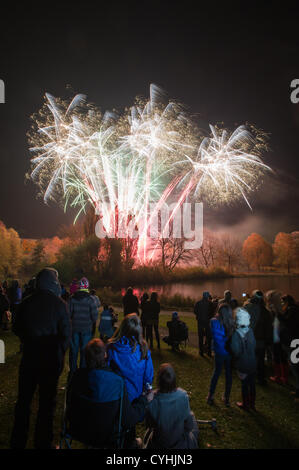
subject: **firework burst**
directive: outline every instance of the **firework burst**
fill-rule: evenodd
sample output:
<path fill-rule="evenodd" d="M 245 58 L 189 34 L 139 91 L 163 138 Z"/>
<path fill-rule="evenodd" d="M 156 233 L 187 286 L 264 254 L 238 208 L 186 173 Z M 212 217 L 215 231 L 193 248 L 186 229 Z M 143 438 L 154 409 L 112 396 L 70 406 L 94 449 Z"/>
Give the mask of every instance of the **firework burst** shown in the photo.
<path fill-rule="evenodd" d="M 31 160 L 32 168 L 31 177 L 39 186 L 46 203 L 52 200 L 64 202 L 65 208 L 69 205 L 78 208 L 78 215 L 91 203 L 100 216 L 105 232 L 110 236 L 117 236 L 121 225 L 123 238 L 130 235 L 129 227 L 143 227 L 139 234 L 139 258 L 145 261 L 147 256 L 147 234 L 150 221 L 148 214 L 149 203 L 156 202 L 158 207 L 172 198 L 176 203 L 170 218 L 188 198 L 213 204 L 231 203 L 235 200 L 243 198 L 250 208 L 248 194 L 259 186 L 264 172 L 271 170 L 261 159 L 264 142 L 262 134 L 253 128 L 239 127 L 231 134 L 224 130 L 210 125 L 211 135 L 205 138 L 179 105 L 172 102 L 163 105 L 164 96 L 157 86 L 151 85 L 149 102 L 140 101 L 127 112 L 121 115 L 110 113 L 102 114 L 96 107 L 87 104 L 85 95 L 76 95 L 70 104 L 46 94 L 46 103 L 38 115 L 34 117 L 35 125 L 30 135 L 31 151 L 34 155 Z"/>

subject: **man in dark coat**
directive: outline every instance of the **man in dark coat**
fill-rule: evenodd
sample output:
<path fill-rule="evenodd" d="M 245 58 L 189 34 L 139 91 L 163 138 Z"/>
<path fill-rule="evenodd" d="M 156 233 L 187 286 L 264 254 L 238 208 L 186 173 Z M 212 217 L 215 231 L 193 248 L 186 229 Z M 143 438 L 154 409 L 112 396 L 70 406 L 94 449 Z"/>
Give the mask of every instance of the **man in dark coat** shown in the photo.
<path fill-rule="evenodd" d="M 126 293 L 123 297 L 122 302 L 123 302 L 124 316 L 133 313 L 137 313 L 135 314 L 139 315 L 139 304 L 138 299 L 133 293 L 133 288 L 129 286 Z"/>
<path fill-rule="evenodd" d="M 253 330 L 256 342 L 257 377 L 259 384 L 264 385 L 266 384 L 265 373 L 265 364 L 264 366 L 266 348 L 272 343 L 273 337 L 272 319 L 270 312 L 266 309 L 262 292 L 258 290 L 254 290 L 250 299 L 244 303 L 244 307 L 250 315 L 250 326 Z"/>
<path fill-rule="evenodd" d="M 210 319 L 212 318 L 213 310 L 213 305 L 211 301 L 209 292 L 203 292 L 202 299 L 195 304 L 194 309 L 194 313 L 196 317 L 198 324 L 199 351 L 201 356 L 205 355 L 204 354 L 204 338 L 206 338 L 207 350 L 208 355 L 211 357 L 211 342 L 212 336 L 211 338 Z"/>
<path fill-rule="evenodd" d="M 11 449 L 22 449 L 26 447 L 30 416 L 30 406 L 35 390 L 39 387 L 39 406 L 35 430 L 34 443 L 36 448 L 51 448 L 53 437 L 53 421 L 56 403 L 56 398 L 58 381 L 63 369 L 65 352 L 69 344 L 70 336 L 70 322 L 66 304 L 60 297 L 60 287 L 57 270 L 46 268 L 37 274 L 36 283 L 37 290 L 30 296 L 24 299 L 20 306 L 13 329 L 23 344 L 23 354 L 19 371 L 19 384 L 18 397 L 15 409 L 15 419 L 11 439 Z"/>

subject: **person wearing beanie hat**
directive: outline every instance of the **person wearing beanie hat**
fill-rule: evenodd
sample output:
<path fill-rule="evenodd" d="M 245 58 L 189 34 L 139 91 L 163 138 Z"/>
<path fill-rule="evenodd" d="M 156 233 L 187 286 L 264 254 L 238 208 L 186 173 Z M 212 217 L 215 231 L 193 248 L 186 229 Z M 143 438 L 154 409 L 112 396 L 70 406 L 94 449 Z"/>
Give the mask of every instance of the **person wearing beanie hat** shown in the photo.
<path fill-rule="evenodd" d="M 78 282 L 78 288 L 74 294 L 71 297 L 69 301 L 69 309 L 72 327 L 72 334 L 69 357 L 70 376 L 74 373 L 77 368 L 77 363 L 80 350 L 80 368 L 86 367 L 84 348 L 92 338 L 94 334 L 98 317 L 98 307 L 93 297 L 89 292 L 89 282 L 86 277 L 82 277 Z"/>
<path fill-rule="evenodd" d="M 256 364 L 256 357 L 255 353 L 256 343 L 253 331 L 250 325 L 250 315 L 244 308 L 238 307 L 235 311 L 235 325 L 236 329 L 233 334 L 230 347 L 235 359 L 235 363 L 238 374 L 241 381 L 242 391 L 242 402 L 237 402 L 237 406 L 245 410 L 249 410 L 249 408 L 255 410 L 256 389 L 255 388 Z"/>
<path fill-rule="evenodd" d="M 83 277 L 79 280 L 78 285 L 78 290 L 83 291 L 88 291 L 89 289 L 89 282 L 87 278 L 85 277 Z"/>
<path fill-rule="evenodd" d="M 208 291 L 204 291 L 203 294 L 202 299 L 195 304 L 194 309 L 194 313 L 196 317 L 198 325 L 198 331 L 199 351 L 200 355 L 204 357 L 204 338 L 206 339 L 207 349 L 208 356 L 211 357 L 211 336 L 210 321 L 213 315 L 213 304 L 210 298 L 210 294 Z"/>

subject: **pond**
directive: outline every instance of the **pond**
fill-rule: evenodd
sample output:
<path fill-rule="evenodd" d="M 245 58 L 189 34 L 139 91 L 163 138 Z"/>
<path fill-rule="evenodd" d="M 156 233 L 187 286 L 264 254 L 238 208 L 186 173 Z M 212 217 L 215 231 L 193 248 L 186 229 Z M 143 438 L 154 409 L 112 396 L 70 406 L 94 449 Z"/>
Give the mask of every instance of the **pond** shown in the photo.
<path fill-rule="evenodd" d="M 240 298 L 243 293 L 250 293 L 255 289 L 259 289 L 263 292 L 273 289 L 277 290 L 283 294 L 290 294 L 297 300 L 299 300 L 299 276 L 270 275 L 272 276 L 260 276 L 228 278 L 209 280 L 203 280 L 198 282 L 180 283 L 174 283 L 165 285 L 151 286 L 150 287 L 134 289 L 134 293 L 139 295 L 146 290 L 148 292 L 156 291 L 167 296 L 174 296 L 175 294 L 179 294 L 185 297 L 190 297 L 198 300 L 202 295 L 202 291 L 209 291 L 212 296 L 223 297 L 223 291 L 229 289 L 235 298 Z"/>

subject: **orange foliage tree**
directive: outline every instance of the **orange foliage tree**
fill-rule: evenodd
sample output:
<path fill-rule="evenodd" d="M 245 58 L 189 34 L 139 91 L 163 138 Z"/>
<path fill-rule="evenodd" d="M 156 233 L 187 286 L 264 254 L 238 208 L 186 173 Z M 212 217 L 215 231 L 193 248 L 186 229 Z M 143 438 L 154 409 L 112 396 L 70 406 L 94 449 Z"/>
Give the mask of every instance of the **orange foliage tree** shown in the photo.
<path fill-rule="evenodd" d="M 291 234 L 281 232 L 276 235 L 275 240 L 273 246 L 274 255 L 275 259 L 275 264 L 278 266 L 282 266 L 287 267 L 288 274 L 290 271 L 291 265 L 295 264 L 296 260 L 296 248 L 294 239 Z"/>
<path fill-rule="evenodd" d="M 260 271 L 261 267 L 270 266 L 273 261 L 273 250 L 271 244 L 266 241 L 262 236 L 256 233 L 253 233 L 244 241 L 242 249 L 242 255 L 244 259 L 249 267 L 256 268 Z"/>

